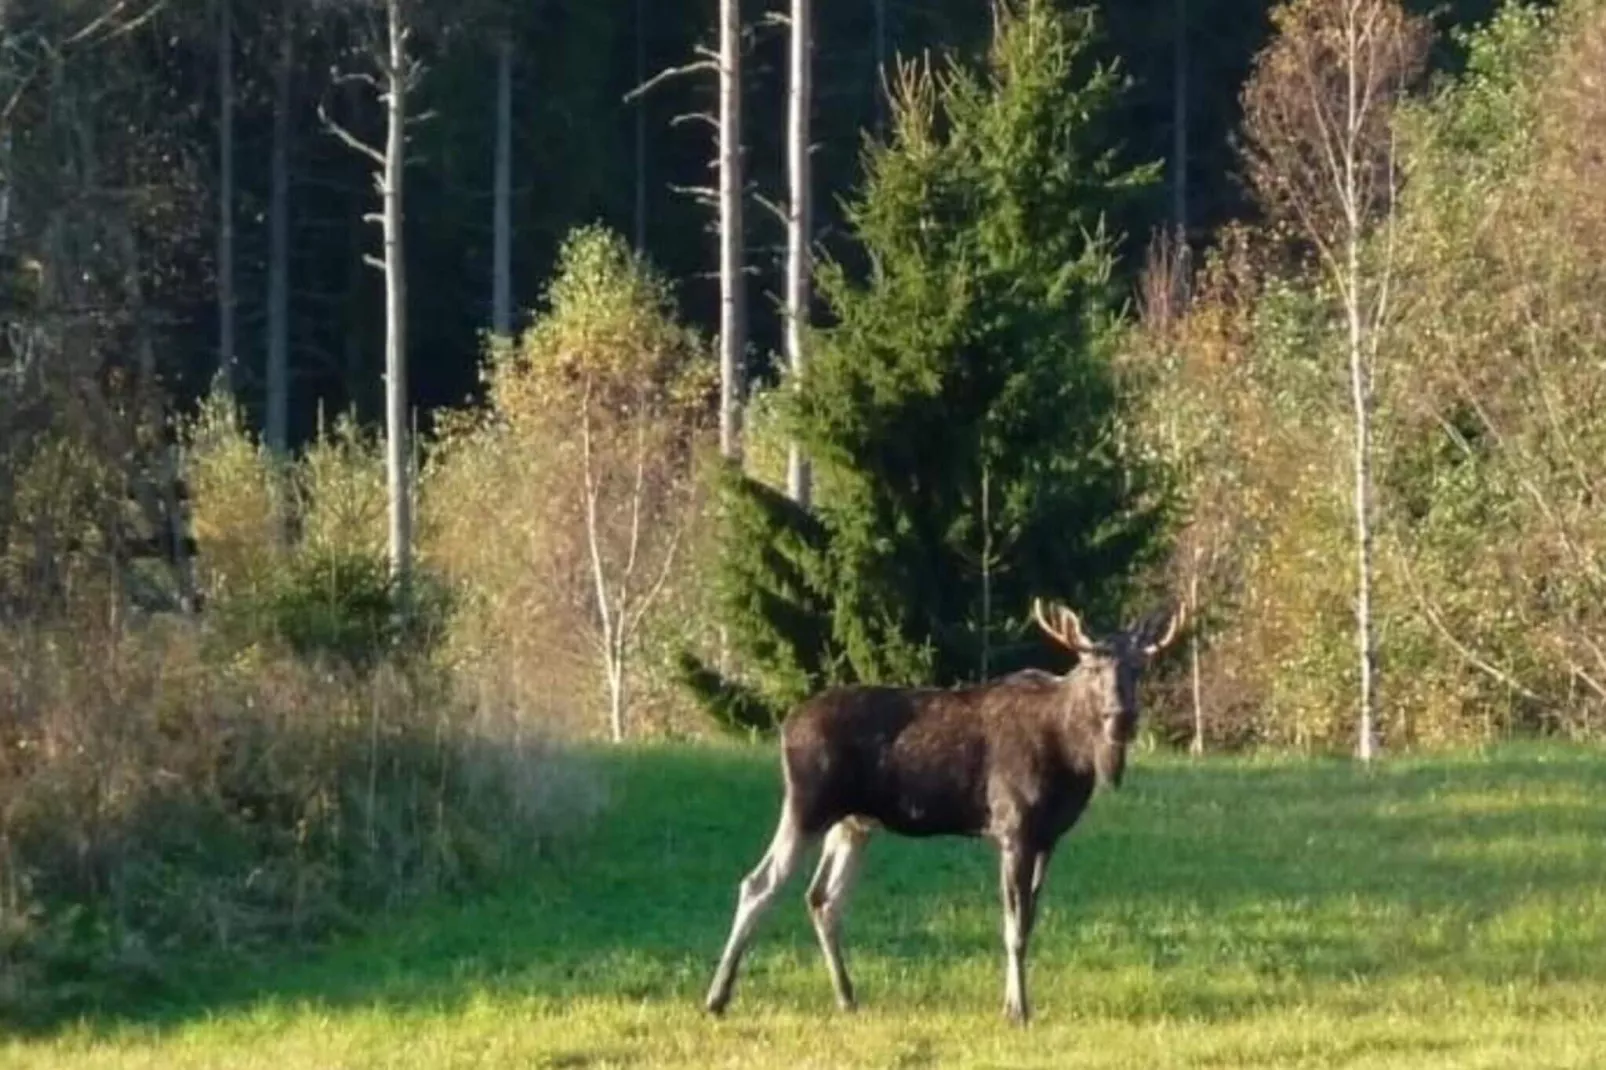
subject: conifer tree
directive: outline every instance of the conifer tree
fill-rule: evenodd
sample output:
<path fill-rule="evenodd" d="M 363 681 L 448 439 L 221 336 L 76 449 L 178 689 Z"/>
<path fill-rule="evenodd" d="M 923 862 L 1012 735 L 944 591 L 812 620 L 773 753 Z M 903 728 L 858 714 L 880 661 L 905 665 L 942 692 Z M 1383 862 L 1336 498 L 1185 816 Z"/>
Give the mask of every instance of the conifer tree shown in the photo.
<path fill-rule="evenodd" d="M 1124 581 L 1153 549 L 1162 528 L 1143 473 L 1119 455 L 1122 395 L 1108 358 L 1119 317 L 1113 242 L 1102 220 L 1156 171 L 1119 167 L 1105 121 L 1123 81 L 1117 70 L 1091 60 L 1092 15 L 1061 13 L 1042 0 L 1002 5 L 995 42 L 981 72 L 956 63 L 904 65 L 897 76 L 890 139 L 867 149 L 865 188 L 847 214 L 870 270 L 861 282 L 842 263 L 822 263 L 817 280 L 828 313 L 800 388 L 787 403 L 789 428 L 816 466 L 816 516 L 808 518 L 740 475 L 727 472 L 728 515 L 720 598 L 743 679 L 724 680 L 692 656 L 683 665 L 688 682 L 722 721 L 764 727 L 802 695 L 831 681 L 947 683 L 995 675 L 1042 655 L 1024 620 L 1033 595 L 1067 598 L 1100 620 L 1118 608 Z"/>

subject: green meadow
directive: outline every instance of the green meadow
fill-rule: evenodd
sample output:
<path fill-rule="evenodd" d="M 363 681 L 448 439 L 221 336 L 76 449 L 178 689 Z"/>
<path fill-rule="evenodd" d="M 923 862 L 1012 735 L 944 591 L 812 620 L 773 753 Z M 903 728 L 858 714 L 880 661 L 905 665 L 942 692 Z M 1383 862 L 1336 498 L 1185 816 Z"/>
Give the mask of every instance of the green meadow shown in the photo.
<path fill-rule="evenodd" d="M 766 919 L 725 1018 L 710 1020 L 698 1007 L 730 918 L 737 881 L 768 842 L 780 779 L 771 748 L 656 746 L 584 755 L 605 781 L 609 804 L 594 827 L 533 861 L 524 877 L 473 901 L 433 902 L 326 948 L 266 958 L 246 970 L 197 970 L 145 1000 L 21 1032 L 0 1042 L 0 1065 L 18 1070 L 72 1067 L 552 1067 L 1606 1067 L 1606 754 L 1597 749 L 1524 746 L 1448 756 L 1391 758 L 1370 771 L 1343 760 L 1136 757 L 1123 790 L 1099 797 L 1055 857 L 1028 968 L 1036 1018 L 1023 1030 L 1003 1021 L 1000 922 L 992 851 L 978 842 L 876 838 L 847 917 L 845 941 L 862 1008 L 838 1013 L 802 905 L 803 873 Z"/>

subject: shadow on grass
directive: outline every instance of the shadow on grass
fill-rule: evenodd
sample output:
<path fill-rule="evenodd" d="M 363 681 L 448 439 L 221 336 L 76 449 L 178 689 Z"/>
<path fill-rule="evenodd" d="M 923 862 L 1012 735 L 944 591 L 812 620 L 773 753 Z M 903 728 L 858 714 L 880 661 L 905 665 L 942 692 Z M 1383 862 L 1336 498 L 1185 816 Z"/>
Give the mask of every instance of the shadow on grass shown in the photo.
<path fill-rule="evenodd" d="M 1098 799 L 1057 854 L 1033 951 L 1034 985 L 1049 977 L 1092 1000 L 1091 1010 L 1126 1015 L 1224 1019 L 1309 997 L 1309 989 L 1409 976 L 1460 984 L 1606 978 L 1606 911 L 1597 906 L 1582 930 L 1567 928 L 1565 904 L 1601 895 L 1606 756 L 1597 751 L 1522 747 L 1482 756 L 1398 760 L 1368 771 L 1342 761 L 1139 759 L 1123 792 Z M 365 1006 L 447 1012 L 487 993 L 527 1001 L 533 1013 L 558 1010 L 575 999 L 696 1005 L 726 933 L 738 881 L 767 844 L 779 802 L 779 776 L 772 749 L 664 747 L 607 754 L 612 807 L 587 842 L 570 844 L 491 895 L 428 906 L 377 921 L 370 932 L 321 950 L 278 954 L 249 968 L 199 970 L 145 1000 L 94 1014 L 81 1022 L 93 1032 L 129 1026 L 165 1028 L 232 1009 L 310 1005 L 328 1011 Z M 977 1007 L 991 1010 L 1000 956 L 993 855 L 982 843 L 950 840 L 912 842 L 882 835 L 873 843 L 845 936 L 851 958 L 870 978 L 868 1001 L 906 1009 L 919 995 L 899 993 L 900 975 L 930 973 L 915 984 L 941 985 L 943 969 L 977 967 L 988 977 Z M 762 928 L 742 987 L 751 999 L 792 997 L 790 970 L 803 958 L 823 1014 L 829 991 L 800 902 L 807 873 L 796 877 Z M 1142 989 L 1123 995 L 1121 977 Z"/>

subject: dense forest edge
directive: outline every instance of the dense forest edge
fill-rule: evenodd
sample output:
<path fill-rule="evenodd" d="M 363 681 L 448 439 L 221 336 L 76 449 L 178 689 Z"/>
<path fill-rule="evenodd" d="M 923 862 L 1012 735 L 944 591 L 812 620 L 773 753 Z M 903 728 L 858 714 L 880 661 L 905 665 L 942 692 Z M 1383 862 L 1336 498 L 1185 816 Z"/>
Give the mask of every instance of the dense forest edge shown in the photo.
<path fill-rule="evenodd" d="M 359 146 L 383 141 L 371 59 L 385 25 L 371 4 L 17 4 L 3 14 L 0 293 L 0 1006 L 24 1014 L 91 1005 L 159 981 L 175 960 L 317 938 L 435 893 L 479 887 L 601 818 L 607 792 L 568 741 L 764 736 L 797 698 L 832 682 L 959 683 L 1062 661 L 1029 625 L 1032 596 L 1064 598 L 1104 631 L 1166 600 L 1189 607 L 1187 641 L 1145 686 L 1149 741 L 1208 751 L 1392 754 L 1541 737 L 1598 743 L 1606 726 L 1606 561 L 1602 173 L 1606 4 L 1413 7 L 1375 0 L 1119 5 L 891 3 L 822 15 L 816 30 L 815 296 L 801 374 L 781 362 L 781 224 L 763 209 L 783 195 L 784 28 L 745 12 L 748 318 L 741 459 L 720 456 L 715 261 L 707 123 L 670 121 L 713 108 L 713 80 L 694 72 L 630 94 L 660 70 L 688 63 L 715 25 L 707 5 L 407 5 L 415 115 L 407 150 L 410 570 L 395 570 L 382 370 L 387 342 L 373 163 Z M 515 58 L 509 274 L 492 285 L 496 56 Z M 1334 141 L 1345 64 L 1367 63 L 1367 109 Z M 812 465 L 812 499 L 787 492 L 792 446 Z M 223 69 L 233 90 L 228 138 L 218 117 Z"/>

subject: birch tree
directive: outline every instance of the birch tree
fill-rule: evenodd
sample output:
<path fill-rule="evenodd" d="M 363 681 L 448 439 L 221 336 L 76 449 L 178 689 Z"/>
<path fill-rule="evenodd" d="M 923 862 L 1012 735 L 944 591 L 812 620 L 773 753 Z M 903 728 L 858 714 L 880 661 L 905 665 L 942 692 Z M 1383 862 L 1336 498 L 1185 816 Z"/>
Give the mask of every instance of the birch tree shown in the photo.
<path fill-rule="evenodd" d="M 492 398 L 501 412 L 534 411 L 556 436 L 583 541 L 584 596 L 592 626 L 590 638 L 601 671 L 610 738 L 621 742 L 629 733 L 628 713 L 631 666 L 645 624 L 675 569 L 691 514 L 689 503 L 695 488 L 691 449 L 712 414 L 713 368 L 697 336 L 677 322 L 667 283 L 613 233 L 589 227 L 574 234 L 563 248 L 547 312 L 526 331 L 519 346 L 492 375 Z M 515 396 L 527 389 L 533 404 Z"/>
<path fill-rule="evenodd" d="M 1248 173 L 1258 198 L 1273 216 L 1293 225 L 1310 247 L 1337 294 L 1345 327 L 1352 431 L 1352 493 L 1356 563 L 1355 603 L 1358 695 L 1357 757 L 1369 762 L 1377 748 L 1377 678 L 1375 630 L 1372 611 L 1373 539 L 1371 452 L 1373 369 L 1389 316 L 1394 255 L 1393 226 L 1398 175 L 1393 128 L 1394 109 L 1423 69 L 1429 37 L 1427 22 L 1407 13 L 1396 0 L 1291 0 L 1273 13 L 1276 36 L 1258 58 L 1244 94 Z M 1379 240 L 1367 246 L 1374 228 Z"/>
<path fill-rule="evenodd" d="M 218 374 L 223 387 L 232 393 L 237 380 L 234 220 L 236 195 L 234 149 L 235 87 L 233 59 L 234 49 L 233 0 L 218 0 L 217 63 L 219 122 L 219 227 L 217 239 L 217 298 L 219 319 L 218 358 Z"/>
<path fill-rule="evenodd" d="M 647 204 L 647 117 L 644 103 L 636 107 L 633 118 L 634 158 L 634 245 L 638 254 L 644 255 L 646 250 L 648 209 Z M 633 45 L 634 49 L 634 77 L 637 84 L 642 84 L 647 79 L 647 0 L 635 0 Z"/>
<path fill-rule="evenodd" d="M 1174 0 L 1172 33 L 1173 37 L 1173 138 L 1171 168 L 1172 186 L 1172 226 L 1182 243 L 1187 241 L 1188 211 L 1188 35 L 1187 31 L 1188 11 L 1187 0 Z"/>
<path fill-rule="evenodd" d="M 746 312 L 743 207 L 744 176 L 741 119 L 741 21 L 739 0 L 720 0 L 719 55 L 719 215 L 721 302 L 720 358 L 720 447 L 723 457 L 739 460 L 741 452 L 741 405 L 745 390 Z"/>
<path fill-rule="evenodd" d="M 346 75 L 372 85 L 385 108 L 385 143 L 379 148 L 362 140 L 320 107 L 320 116 L 329 130 L 348 146 L 373 162 L 382 211 L 366 218 L 381 223 L 383 258 L 364 257 L 384 273 L 386 296 L 385 390 L 387 487 L 389 500 L 388 544 L 392 573 L 405 585 L 411 569 L 412 513 L 408 441 L 408 398 L 406 380 L 407 291 L 403 239 L 406 128 L 409 120 L 408 96 L 421 79 L 422 67 L 409 48 L 413 32 L 405 0 L 382 0 L 382 29 L 370 35 L 369 61 L 372 70 L 351 72 Z"/>
<path fill-rule="evenodd" d="M 720 375 L 719 440 L 722 457 L 740 460 L 742 413 L 745 391 L 746 310 L 744 201 L 745 191 L 741 107 L 742 29 L 740 0 L 720 0 L 717 50 L 698 45 L 696 61 L 663 70 L 638 85 L 623 98 L 628 102 L 638 100 L 653 88 L 670 79 L 710 71 L 717 75 L 718 112 L 714 117 L 701 112 L 676 117 L 675 123 L 689 119 L 711 121 L 716 129 L 717 189 L 698 187 L 680 189 L 716 206 L 719 239 L 720 317 Z"/>
<path fill-rule="evenodd" d="M 506 337 L 512 334 L 513 313 L 511 258 L 512 144 L 512 89 L 514 54 L 514 43 L 511 30 L 505 28 L 495 43 L 496 63 L 496 125 L 493 198 L 493 274 L 492 329 L 497 336 Z"/>
<path fill-rule="evenodd" d="M 810 155 L 810 140 L 812 20 L 811 0 L 791 0 L 790 27 L 790 80 L 788 96 L 788 133 L 789 187 L 785 305 L 785 356 L 794 387 L 800 387 L 806 360 L 804 341 L 808 324 L 811 274 L 812 204 Z M 791 499 L 806 507 L 810 498 L 810 470 L 800 445 L 794 440 L 788 444 L 787 489 Z"/>
<path fill-rule="evenodd" d="M 297 0 L 283 0 L 280 7 L 278 53 L 273 75 L 273 109 L 268 220 L 267 348 L 265 374 L 265 442 L 274 456 L 283 457 L 288 449 L 289 345 L 290 292 L 289 280 L 290 174 L 294 130 L 291 116 Z"/>

